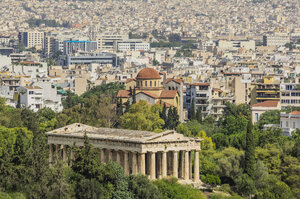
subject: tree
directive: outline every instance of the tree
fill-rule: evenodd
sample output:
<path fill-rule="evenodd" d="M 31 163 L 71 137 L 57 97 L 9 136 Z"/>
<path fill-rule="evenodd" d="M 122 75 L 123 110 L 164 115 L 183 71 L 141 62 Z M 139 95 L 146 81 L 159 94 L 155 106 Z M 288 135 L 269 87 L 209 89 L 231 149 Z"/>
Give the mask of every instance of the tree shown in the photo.
<path fill-rule="evenodd" d="M 252 123 L 251 118 L 248 122 L 247 128 L 246 141 L 245 159 L 245 173 L 249 175 L 252 179 L 254 177 L 255 169 L 255 147 L 254 138 L 252 130 Z"/>
<path fill-rule="evenodd" d="M 123 108 L 122 99 L 120 98 L 117 104 L 117 108 L 116 113 L 118 117 L 122 115 L 123 113 Z"/>
<path fill-rule="evenodd" d="M 190 120 L 195 120 L 196 119 L 195 106 L 195 102 L 193 97 L 191 106 L 190 111 Z"/>
<path fill-rule="evenodd" d="M 167 110 L 166 105 L 164 102 L 162 110 L 160 114 L 160 117 L 165 121 L 165 125 L 166 125 L 167 117 Z"/>
<path fill-rule="evenodd" d="M 132 104 L 135 104 L 136 102 L 136 88 L 134 88 L 132 94 Z"/>
<path fill-rule="evenodd" d="M 132 105 L 131 106 L 128 111 L 120 117 L 119 122 L 121 126 L 121 128 L 137 130 L 156 131 L 156 130 L 160 131 L 162 128 L 164 124 L 164 120 L 160 118 L 159 114 L 161 111 L 161 105 L 157 104 L 150 106 L 149 106 L 147 102 L 143 100 L 141 100 L 137 103 Z"/>
<path fill-rule="evenodd" d="M 261 115 L 259 119 L 258 124 L 259 128 L 262 129 L 265 124 L 279 124 L 280 122 L 280 111 L 278 110 L 273 110 L 271 111 L 267 111 L 262 114 Z"/>
<path fill-rule="evenodd" d="M 196 114 L 196 118 L 199 123 L 203 122 L 202 121 L 202 114 L 201 107 L 198 107 Z"/>
<path fill-rule="evenodd" d="M 156 199 L 161 198 L 161 194 L 156 186 L 152 183 L 150 181 L 146 176 L 142 175 L 132 175 L 130 176 L 129 177 L 129 190 L 134 194 L 134 198 L 137 199 L 142 199 L 140 198 L 147 199 Z"/>

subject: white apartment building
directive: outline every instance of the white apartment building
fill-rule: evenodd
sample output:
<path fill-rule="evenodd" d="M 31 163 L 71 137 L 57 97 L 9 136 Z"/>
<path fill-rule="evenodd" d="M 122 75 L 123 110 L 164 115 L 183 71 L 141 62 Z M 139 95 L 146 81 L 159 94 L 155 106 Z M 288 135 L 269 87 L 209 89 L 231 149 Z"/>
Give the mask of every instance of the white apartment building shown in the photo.
<path fill-rule="evenodd" d="M 197 109 L 200 108 L 202 112 L 202 117 L 204 117 L 208 115 L 209 114 L 212 107 L 211 101 L 211 97 L 212 89 L 210 85 L 210 83 L 192 83 L 186 86 L 186 94 L 184 102 L 186 104 L 183 106 L 189 110 L 190 110 L 192 106 L 192 100 L 194 99 L 195 106 L 195 110 L 199 110 Z"/>
<path fill-rule="evenodd" d="M 15 92 L 13 90 L 9 90 L 11 89 L 7 86 L 0 86 L 0 97 L 6 99 L 6 104 L 10 106 L 15 107 L 16 105 L 16 103 L 14 99 L 15 95 Z"/>
<path fill-rule="evenodd" d="M 17 65 L 10 65 L 9 70 L 11 72 L 18 75 L 24 75 L 32 77 L 30 78 L 46 77 L 48 73 L 48 70 L 47 63 L 41 62 L 27 62 L 23 61 L 25 62 L 19 62 L 19 64 Z"/>
<path fill-rule="evenodd" d="M 281 105 L 283 109 L 287 108 L 289 106 L 300 107 L 300 79 L 296 78 L 298 79 L 295 80 L 299 82 L 295 83 L 281 83 L 280 86 L 280 95 Z"/>
<path fill-rule="evenodd" d="M 17 88 L 18 94 L 19 92 L 20 102 L 21 106 L 22 106 L 26 107 L 35 112 L 39 111 L 38 110 L 43 108 L 43 98 L 42 100 L 43 94 L 43 90 L 41 87 L 35 86 L 27 86 L 23 87 L 24 86 Z"/>
<path fill-rule="evenodd" d="M 117 48 L 117 41 L 128 40 L 128 35 L 106 34 L 102 35 L 97 36 L 97 49 L 100 50 L 116 50 Z"/>
<path fill-rule="evenodd" d="M 264 36 L 263 38 L 263 42 L 264 46 L 283 46 L 287 43 L 290 43 L 290 37 L 287 35 L 267 35 L 269 36 Z"/>
<path fill-rule="evenodd" d="M 53 111 L 58 112 L 62 111 L 63 109 L 61 101 L 61 96 L 57 94 L 56 88 L 51 86 L 51 82 L 36 82 L 31 86 L 19 87 L 17 90 L 19 94 L 21 107 L 22 106 L 26 107 L 28 108 L 35 112 L 43 108 L 51 108 Z"/>
<path fill-rule="evenodd" d="M 150 49 L 150 43 L 143 42 L 142 40 L 130 40 L 126 41 L 118 41 L 117 44 L 117 50 L 120 51 L 149 51 Z"/>
<path fill-rule="evenodd" d="M 218 118 L 223 114 L 223 111 L 226 106 L 226 102 L 232 102 L 233 100 L 233 96 L 230 96 L 229 93 L 226 92 L 220 89 L 214 88 L 212 89 L 211 102 L 211 109 L 210 114 L 214 115 L 217 119 Z"/>
<path fill-rule="evenodd" d="M 44 32 L 33 31 L 31 32 L 19 32 L 18 38 L 19 36 L 19 42 L 24 44 L 26 46 L 24 47 L 30 48 L 35 47 L 37 49 L 43 49 L 44 41 Z"/>
<path fill-rule="evenodd" d="M 255 51 L 255 46 L 256 48 L 255 41 L 253 40 L 235 40 L 231 41 L 225 40 L 220 40 L 218 44 L 218 47 L 223 50 L 236 50 L 240 48 L 244 48 L 246 49 Z"/>
<path fill-rule="evenodd" d="M 280 115 L 280 126 L 282 130 L 284 135 L 292 136 L 291 135 L 291 134 L 294 130 L 299 129 L 300 129 L 300 112 L 298 111 L 294 111 L 288 114 L 284 113 L 282 113 Z"/>

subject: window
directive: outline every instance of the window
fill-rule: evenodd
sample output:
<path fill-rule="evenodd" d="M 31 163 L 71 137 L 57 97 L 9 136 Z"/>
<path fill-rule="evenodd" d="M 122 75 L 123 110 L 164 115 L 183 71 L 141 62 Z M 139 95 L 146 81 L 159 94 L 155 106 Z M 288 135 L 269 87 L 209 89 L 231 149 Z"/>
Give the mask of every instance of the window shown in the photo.
<path fill-rule="evenodd" d="M 29 91 L 29 95 L 35 94 L 34 93 L 34 91 Z"/>
<path fill-rule="evenodd" d="M 293 122 L 293 129 L 297 128 L 296 127 L 296 122 Z"/>
<path fill-rule="evenodd" d="M 150 81 L 150 87 L 152 87 L 152 81 Z"/>
<path fill-rule="evenodd" d="M 288 127 L 288 121 L 286 121 L 286 127 Z"/>

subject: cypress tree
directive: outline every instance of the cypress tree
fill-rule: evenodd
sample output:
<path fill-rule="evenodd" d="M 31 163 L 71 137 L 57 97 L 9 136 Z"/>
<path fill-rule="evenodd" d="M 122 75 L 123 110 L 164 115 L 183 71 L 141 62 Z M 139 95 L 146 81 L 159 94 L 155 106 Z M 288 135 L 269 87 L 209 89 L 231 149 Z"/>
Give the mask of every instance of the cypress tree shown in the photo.
<path fill-rule="evenodd" d="M 130 105 L 130 101 L 128 99 L 127 102 L 125 104 L 125 113 L 129 111 Z"/>
<path fill-rule="evenodd" d="M 136 102 L 136 90 L 134 87 L 132 94 L 132 104 L 135 104 Z"/>
<path fill-rule="evenodd" d="M 165 122 L 166 124 L 167 116 L 167 110 L 165 102 L 163 105 L 162 113 L 161 111 L 160 116 Z"/>
<path fill-rule="evenodd" d="M 190 120 L 195 120 L 196 119 L 195 108 L 195 102 L 193 97 L 190 111 Z"/>
<path fill-rule="evenodd" d="M 202 121 L 202 114 L 201 107 L 198 107 L 196 114 L 196 118 L 199 123 L 203 122 Z"/>
<path fill-rule="evenodd" d="M 255 147 L 254 136 L 252 131 L 253 127 L 251 117 L 250 118 L 247 125 L 246 141 L 245 158 L 245 173 L 246 173 L 252 178 L 254 177 L 255 167 Z"/>
<path fill-rule="evenodd" d="M 173 124 L 172 129 L 176 129 L 179 123 L 179 117 L 178 112 L 176 107 L 174 107 L 173 110 L 173 120 L 172 118 Z"/>
<path fill-rule="evenodd" d="M 123 113 L 123 108 L 122 99 L 120 98 L 118 103 L 117 104 L 117 108 L 116 113 L 117 111 L 117 116 L 121 116 Z"/>
<path fill-rule="evenodd" d="M 170 107 L 168 111 L 168 113 L 166 118 L 165 127 L 166 129 L 170 129 L 170 128 L 172 124 L 173 114 L 172 107 Z"/>

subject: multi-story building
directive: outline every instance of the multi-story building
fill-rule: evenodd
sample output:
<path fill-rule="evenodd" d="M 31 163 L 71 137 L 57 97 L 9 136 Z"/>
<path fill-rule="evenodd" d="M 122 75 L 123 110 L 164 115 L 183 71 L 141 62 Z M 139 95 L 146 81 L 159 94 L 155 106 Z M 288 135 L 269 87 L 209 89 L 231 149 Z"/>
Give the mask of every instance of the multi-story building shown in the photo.
<path fill-rule="evenodd" d="M 240 48 L 244 48 L 246 49 L 255 51 L 255 46 L 256 48 L 255 41 L 253 40 L 237 40 L 233 41 L 221 40 L 218 43 L 218 47 L 223 50 L 238 50 Z"/>
<path fill-rule="evenodd" d="M 211 109 L 210 114 L 215 116 L 217 118 L 223 114 L 223 111 L 226 106 L 226 102 L 232 102 L 233 100 L 233 96 L 230 96 L 230 94 L 220 89 L 214 88 L 212 89 L 211 102 L 210 102 L 212 105 Z"/>
<path fill-rule="evenodd" d="M 264 46 L 283 46 L 288 43 L 290 43 L 290 37 L 287 35 L 270 35 L 268 36 L 263 36 L 263 42 Z"/>
<path fill-rule="evenodd" d="M 120 51 L 149 51 L 150 49 L 150 43 L 143 42 L 142 40 L 136 40 L 133 39 L 129 40 L 117 41 L 117 50 Z"/>
<path fill-rule="evenodd" d="M 100 50 L 116 50 L 117 48 L 117 41 L 128 40 L 128 35 L 124 35 L 110 34 L 104 34 L 106 35 L 101 35 L 97 36 L 97 49 Z"/>
<path fill-rule="evenodd" d="M 193 98 L 194 100 L 195 110 L 198 110 L 199 107 L 202 113 L 202 117 L 203 117 L 207 116 L 210 112 L 212 106 L 211 101 L 212 87 L 211 89 L 210 83 L 190 83 L 192 84 L 188 84 L 186 88 L 186 96 L 185 107 L 189 110 L 191 109 Z"/>
<path fill-rule="evenodd" d="M 44 55 L 47 57 L 51 57 L 56 51 L 56 38 L 53 36 L 45 36 L 44 41 Z"/>
<path fill-rule="evenodd" d="M 13 76 L 5 75 L 0 77 L 0 86 L 6 86 L 8 87 L 10 91 L 16 91 L 18 87 L 23 86 L 25 86 L 29 84 L 31 78 L 27 76 Z"/>
<path fill-rule="evenodd" d="M 265 76 L 262 83 L 254 83 L 254 91 L 252 94 L 255 96 L 252 96 L 251 104 L 254 104 L 266 101 L 274 100 L 272 101 L 279 101 L 280 99 L 280 81 L 274 80 L 276 79 L 272 76 Z"/>
<path fill-rule="evenodd" d="M 53 111 L 58 112 L 62 111 L 63 107 L 62 106 L 61 100 L 61 96 L 57 94 L 57 92 L 56 88 L 52 86 L 50 82 L 36 82 L 30 86 L 19 87 L 17 90 L 19 94 L 21 107 L 22 106 L 26 107 L 28 108 L 35 112 L 43 108 L 51 108 Z"/>
<path fill-rule="evenodd" d="M 280 126 L 283 132 L 283 134 L 290 136 L 293 131 L 297 129 L 300 129 L 300 112 L 298 111 L 294 111 L 288 114 L 284 112 L 280 114 Z"/>
<path fill-rule="evenodd" d="M 86 52 L 92 52 L 96 50 L 97 48 L 97 42 L 91 41 L 75 41 L 69 40 L 71 41 L 64 41 L 64 52 L 63 50 L 64 55 L 71 55 L 81 51 Z"/>
<path fill-rule="evenodd" d="M 280 95 L 281 105 L 283 109 L 287 108 L 289 106 L 300 107 L 300 78 L 296 78 L 296 82 L 294 83 L 281 83 L 280 88 Z"/>
<path fill-rule="evenodd" d="M 110 53 L 96 53 L 98 54 L 93 54 L 75 55 L 68 55 L 64 57 L 61 57 L 59 61 L 59 65 L 66 66 L 75 65 L 90 64 L 94 63 L 103 64 L 110 64 L 113 66 L 118 66 L 119 64 L 119 60 L 116 54 Z"/>
<path fill-rule="evenodd" d="M 37 49 L 42 49 L 44 44 L 44 32 L 33 31 L 31 32 L 19 32 L 18 38 L 19 36 L 19 42 L 24 44 L 26 46 L 24 47 L 30 48 L 35 47 Z"/>

